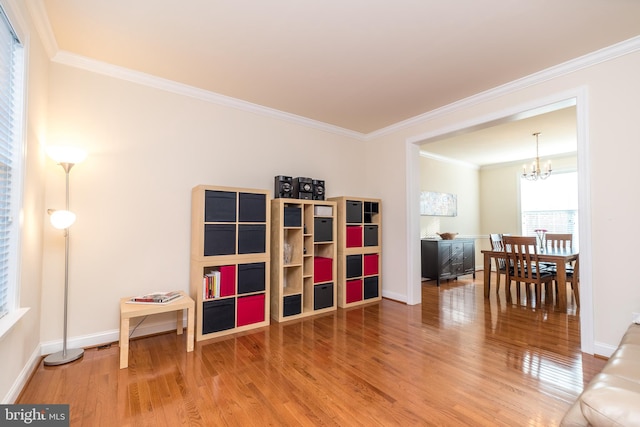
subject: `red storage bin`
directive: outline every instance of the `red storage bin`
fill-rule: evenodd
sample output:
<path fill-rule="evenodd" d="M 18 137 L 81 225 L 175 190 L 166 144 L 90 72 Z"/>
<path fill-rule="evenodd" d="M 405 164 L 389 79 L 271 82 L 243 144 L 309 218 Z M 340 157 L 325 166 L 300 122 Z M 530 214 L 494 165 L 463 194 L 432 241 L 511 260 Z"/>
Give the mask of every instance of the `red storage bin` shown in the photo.
<path fill-rule="evenodd" d="M 236 265 L 220 266 L 219 268 L 220 274 L 220 297 L 231 296 L 236 293 L 235 289 L 236 277 Z"/>
<path fill-rule="evenodd" d="M 346 233 L 346 247 L 363 247 L 363 237 L 362 226 L 347 226 Z"/>
<path fill-rule="evenodd" d="M 333 259 L 324 257 L 314 257 L 314 273 L 313 275 L 314 279 L 314 283 L 325 282 L 332 280 L 332 271 Z"/>
<path fill-rule="evenodd" d="M 364 276 L 373 275 L 378 275 L 378 264 L 379 258 L 378 260 L 379 254 L 368 254 L 364 256 Z"/>
<path fill-rule="evenodd" d="M 261 322 L 265 320 L 265 294 L 261 294 L 257 295 L 253 295 L 244 297 L 237 297 L 237 325 L 238 327 L 255 323 Z"/>
<path fill-rule="evenodd" d="M 363 300 L 363 283 L 362 279 L 357 279 L 353 280 L 346 281 L 346 303 L 350 303 Z"/>

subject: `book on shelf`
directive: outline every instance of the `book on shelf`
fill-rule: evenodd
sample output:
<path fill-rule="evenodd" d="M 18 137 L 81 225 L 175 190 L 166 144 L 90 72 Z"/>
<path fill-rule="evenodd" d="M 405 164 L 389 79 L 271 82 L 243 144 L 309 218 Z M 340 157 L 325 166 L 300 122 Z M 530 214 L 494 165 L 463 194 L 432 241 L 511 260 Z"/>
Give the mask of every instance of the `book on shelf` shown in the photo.
<path fill-rule="evenodd" d="M 172 291 L 168 292 L 155 292 L 143 295 L 132 297 L 128 302 L 132 303 L 149 304 L 165 304 L 173 301 L 182 297 L 182 293 L 179 291 Z"/>
<path fill-rule="evenodd" d="M 221 274 L 219 270 L 214 270 L 209 273 L 205 274 L 203 281 L 203 299 L 220 298 L 220 292 Z"/>

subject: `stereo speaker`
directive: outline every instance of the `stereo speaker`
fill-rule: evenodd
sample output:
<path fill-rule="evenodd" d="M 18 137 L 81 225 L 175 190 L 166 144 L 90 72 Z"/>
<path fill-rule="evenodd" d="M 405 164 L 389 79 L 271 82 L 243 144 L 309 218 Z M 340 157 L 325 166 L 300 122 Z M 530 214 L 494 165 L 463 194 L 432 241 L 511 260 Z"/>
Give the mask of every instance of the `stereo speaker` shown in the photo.
<path fill-rule="evenodd" d="M 311 178 L 301 177 L 297 177 L 293 179 L 293 190 L 294 198 L 306 200 L 312 200 L 314 192 L 313 187 L 313 181 Z"/>
<path fill-rule="evenodd" d="M 316 179 L 312 180 L 313 188 L 313 199 L 316 200 L 325 200 L 325 181 L 323 180 L 314 180 Z"/>
<path fill-rule="evenodd" d="M 274 198 L 294 198 L 293 178 L 288 176 L 275 176 L 274 181 Z"/>

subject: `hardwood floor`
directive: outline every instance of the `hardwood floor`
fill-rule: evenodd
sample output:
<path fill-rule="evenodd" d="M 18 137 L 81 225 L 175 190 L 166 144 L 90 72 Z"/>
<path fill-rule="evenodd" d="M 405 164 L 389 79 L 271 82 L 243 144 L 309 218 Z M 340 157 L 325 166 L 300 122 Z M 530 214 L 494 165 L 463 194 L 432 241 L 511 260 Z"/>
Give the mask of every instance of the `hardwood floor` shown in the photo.
<path fill-rule="evenodd" d="M 606 360 L 579 352 L 579 316 L 542 308 L 506 304 L 503 293 L 484 300 L 481 273 L 479 278 L 445 282 L 438 288 L 433 282 L 423 282 L 423 305 L 411 306 L 385 299 L 380 303 L 287 323 L 273 323 L 267 327 L 239 335 L 196 343 L 194 353 L 184 352 L 184 335 L 166 334 L 133 340 L 130 345 L 129 368 L 120 370 L 117 342 L 106 349 L 88 349 L 82 360 L 58 367 L 39 366 L 16 403 L 70 403 L 71 426 L 265 426 L 361 425 L 366 426 L 424 425 L 453 426 L 555 426 L 588 380 L 600 370 Z"/>

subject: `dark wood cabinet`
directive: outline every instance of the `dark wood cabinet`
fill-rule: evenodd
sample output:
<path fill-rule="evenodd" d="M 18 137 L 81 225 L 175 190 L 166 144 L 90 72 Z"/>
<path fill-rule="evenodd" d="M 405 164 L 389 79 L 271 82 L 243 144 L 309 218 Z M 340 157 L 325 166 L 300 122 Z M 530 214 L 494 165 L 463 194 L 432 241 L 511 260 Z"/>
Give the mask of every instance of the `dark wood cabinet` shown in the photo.
<path fill-rule="evenodd" d="M 421 239 L 421 274 L 422 278 L 435 279 L 439 287 L 441 280 L 455 279 L 460 276 L 472 274 L 475 279 L 475 252 L 474 239 L 463 239 L 443 240 Z"/>

